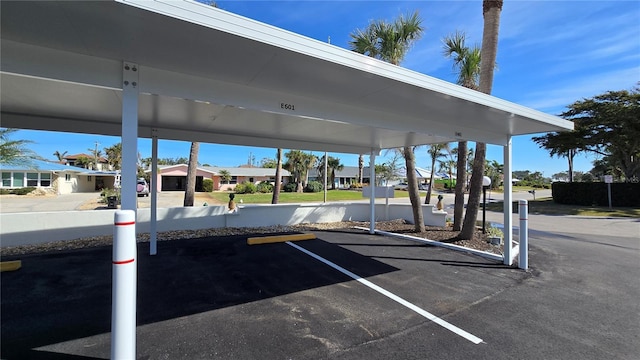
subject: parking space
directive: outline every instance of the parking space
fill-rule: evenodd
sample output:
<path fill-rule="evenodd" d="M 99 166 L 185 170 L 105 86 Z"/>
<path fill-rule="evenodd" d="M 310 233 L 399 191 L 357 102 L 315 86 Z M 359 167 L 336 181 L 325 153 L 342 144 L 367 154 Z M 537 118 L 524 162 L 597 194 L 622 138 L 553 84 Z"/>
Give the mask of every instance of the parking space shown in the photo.
<path fill-rule="evenodd" d="M 247 246 L 245 237 L 206 238 L 159 242 L 159 255 L 147 256 L 148 244 L 139 244 L 138 259 L 137 347 L 138 359 L 185 359 L 206 358 L 229 359 L 330 359 L 519 358 L 536 358 L 523 355 L 522 350 L 535 349 L 535 343 L 548 342 L 553 345 L 554 354 L 564 358 L 578 358 L 562 352 L 539 327 L 521 330 L 513 321 L 522 321 L 541 309 L 529 309 L 514 300 L 529 296 L 532 291 L 526 284 L 538 286 L 541 280 L 535 272 L 524 272 L 473 256 L 399 240 L 344 230 L 316 232 L 317 239 L 294 243 L 304 251 L 286 243 Z M 108 359 L 110 351 L 111 288 L 111 247 L 22 256 L 22 270 L 2 274 L 2 359 Z M 426 312 L 483 340 L 479 345 L 415 309 Z M 414 310 L 347 274 L 352 274 L 413 305 Z M 340 272 L 328 262 L 346 270 Z"/>

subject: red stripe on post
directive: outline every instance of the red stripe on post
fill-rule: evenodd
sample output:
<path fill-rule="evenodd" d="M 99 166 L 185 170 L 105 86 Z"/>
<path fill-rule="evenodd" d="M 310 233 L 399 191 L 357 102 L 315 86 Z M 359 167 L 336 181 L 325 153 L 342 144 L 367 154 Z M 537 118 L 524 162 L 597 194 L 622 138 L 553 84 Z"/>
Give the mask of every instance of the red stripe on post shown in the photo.
<path fill-rule="evenodd" d="M 130 221 L 132 222 L 118 222 L 114 223 L 114 225 L 119 226 L 123 226 L 134 225 L 135 223 L 135 221 Z"/>
<path fill-rule="evenodd" d="M 116 265 L 126 264 L 131 263 L 135 261 L 135 259 L 128 259 L 130 260 L 117 261 L 113 261 L 113 264 Z"/>

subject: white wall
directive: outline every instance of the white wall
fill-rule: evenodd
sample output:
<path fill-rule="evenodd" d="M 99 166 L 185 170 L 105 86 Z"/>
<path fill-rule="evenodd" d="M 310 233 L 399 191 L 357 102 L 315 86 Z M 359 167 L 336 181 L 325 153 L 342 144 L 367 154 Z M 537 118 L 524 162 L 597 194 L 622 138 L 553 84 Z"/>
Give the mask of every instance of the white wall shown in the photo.
<path fill-rule="evenodd" d="M 157 230 L 160 232 L 172 230 L 189 230 L 228 227 L 253 227 L 346 221 L 369 221 L 369 203 L 322 203 L 311 204 L 244 205 L 237 214 L 228 214 L 225 206 L 217 206 L 162 208 L 157 210 Z M 60 240 L 70 240 L 78 238 L 113 234 L 114 210 L 92 210 L 88 211 L 76 211 L 37 213 L 0 213 L 0 247 L 34 244 Z M 413 218 L 411 206 L 403 204 L 390 204 L 387 209 L 384 204 L 376 204 L 376 221 L 402 218 L 411 222 Z M 445 226 L 446 213 L 433 211 L 434 205 L 423 205 L 425 224 L 433 226 Z M 145 233 L 150 231 L 150 208 L 137 210 L 137 233 Z M 388 210 L 389 217 L 385 216 Z"/>

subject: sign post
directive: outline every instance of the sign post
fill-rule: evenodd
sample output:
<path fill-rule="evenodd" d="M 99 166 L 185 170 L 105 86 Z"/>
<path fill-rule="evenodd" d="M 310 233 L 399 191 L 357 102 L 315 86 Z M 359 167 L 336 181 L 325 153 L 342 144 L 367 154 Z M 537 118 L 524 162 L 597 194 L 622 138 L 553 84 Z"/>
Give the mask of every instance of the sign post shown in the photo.
<path fill-rule="evenodd" d="M 612 205 L 611 188 L 611 184 L 613 181 L 613 176 L 611 175 L 604 175 L 605 183 L 607 183 L 608 190 L 608 194 L 609 210 L 612 210 Z"/>

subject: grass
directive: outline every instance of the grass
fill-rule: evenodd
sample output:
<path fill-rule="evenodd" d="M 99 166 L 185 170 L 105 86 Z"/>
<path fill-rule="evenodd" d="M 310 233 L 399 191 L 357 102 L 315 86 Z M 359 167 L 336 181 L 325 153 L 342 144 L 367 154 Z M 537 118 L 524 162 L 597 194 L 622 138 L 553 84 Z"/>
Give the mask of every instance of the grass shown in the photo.
<path fill-rule="evenodd" d="M 558 215 L 570 215 L 593 216 L 620 217 L 640 218 L 640 208 L 622 207 L 615 207 L 610 211 L 608 207 L 592 206 L 568 205 L 555 203 L 551 198 L 538 198 L 537 200 L 528 200 L 529 210 L 529 214 Z M 503 209 L 503 202 L 494 202 L 487 204 L 487 210 L 501 212 Z M 518 203 L 516 200 L 513 204 L 513 213 L 518 213 Z"/>
<path fill-rule="evenodd" d="M 279 203 L 291 203 L 314 202 L 323 202 L 324 198 L 324 192 L 314 193 L 296 193 L 280 192 Z M 363 200 L 368 199 L 363 197 L 361 191 L 343 190 L 329 190 L 327 193 L 327 201 L 344 201 Z M 242 199 L 244 204 L 260 204 L 271 203 L 272 193 L 257 193 L 255 194 L 236 194 L 235 201 L 238 202 Z M 227 203 L 229 199 L 229 192 L 213 192 L 208 195 L 216 201 L 220 203 Z M 395 190 L 394 196 L 399 198 L 408 197 L 408 191 Z M 424 196 L 423 191 L 420 195 Z"/>

